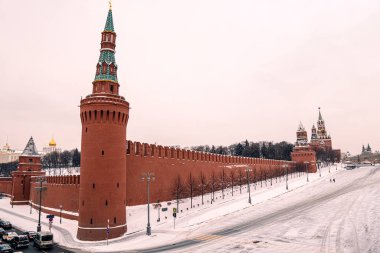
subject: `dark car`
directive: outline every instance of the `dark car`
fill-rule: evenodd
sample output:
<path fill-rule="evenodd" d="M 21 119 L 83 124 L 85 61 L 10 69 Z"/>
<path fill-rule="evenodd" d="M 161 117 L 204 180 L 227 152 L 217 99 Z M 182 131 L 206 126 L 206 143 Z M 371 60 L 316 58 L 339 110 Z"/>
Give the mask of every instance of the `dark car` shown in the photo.
<path fill-rule="evenodd" d="M 35 237 L 37 233 L 33 231 L 26 231 L 28 232 L 24 232 L 23 235 L 26 235 L 30 241 L 34 240 Z"/>
<path fill-rule="evenodd" d="M 20 236 L 16 236 L 11 240 L 10 245 L 14 248 L 16 249 L 21 248 L 25 248 L 29 246 L 29 238 L 25 235 L 18 235 Z"/>
<path fill-rule="evenodd" d="M 2 237 L 2 236 L 5 232 L 5 230 L 4 229 L 0 227 L 0 237 Z"/>
<path fill-rule="evenodd" d="M 11 247 L 9 245 L 5 244 L 0 244 L 0 253 L 13 253 L 13 251 Z"/>
<path fill-rule="evenodd" d="M 10 222 L 3 220 L 1 220 L 0 223 L 0 227 L 2 227 L 4 229 L 11 229 L 12 228 L 12 224 Z"/>

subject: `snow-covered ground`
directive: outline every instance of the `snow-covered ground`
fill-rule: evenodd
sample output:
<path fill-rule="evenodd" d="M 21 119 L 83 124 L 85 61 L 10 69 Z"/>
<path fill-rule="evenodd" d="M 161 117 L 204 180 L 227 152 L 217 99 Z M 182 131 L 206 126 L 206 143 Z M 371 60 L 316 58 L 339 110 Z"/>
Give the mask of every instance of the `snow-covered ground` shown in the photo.
<path fill-rule="evenodd" d="M 145 236 L 145 230 L 147 219 L 146 205 L 127 207 L 128 234 L 121 238 L 110 240 L 108 246 L 103 242 L 80 242 L 75 238 L 77 222 L 64 219 L 61 224 L 55 219 L 52 231 L 57 242 L 61 245 L 81 251 L 104 252 L 117 251 L 121 252 L 137 250 L 141 251 L 158 252 L 165 249 L 180 252 L 247 252 L 251 251 L 262 252 L 380 252 L 380 174 L 375 167 L 365 167 L 347 171 L 340 168 L 331 167 L 331 174 L 327 168 L 322 168 L 322 179 L 318 173 L 309 174 L 309 183 L 305 174 L 300 177 L 289 178 L 289 191 L 285 189 L 284 179 L 271 181 L 256 184 L 256 189 L 252 183 L 251 188 L 252 206 L 248 202 L 248 195 L 246 186 L 241 191 L 236 186 L 233 197 L 230 189 L 225 190 L 224 200 L 219 191 L 215 194 L 217 198 L 213 204 L 210 203 L 211 197 L 209 193 L 204 196 L 204 205 L 202 205 L 200 196 L 192 200 L 196 208 L 190 208 L 190 203 L 188 199 L 181 203 L 175 229 L 171 209 L 176 206 L 173 200 L 170 205 L 163 203 L 163 207 L 168 207 L 168 211 L 160 213 L 161 221 L 157 222 L 158 210 L 151 208 L 151 216 L 152 236 Z M 8 219 L 16 226 L 23 229 L 36 229 L 37 212 L 33 211 L 31 215 L 28 206 L 15 206 L 12 210 L 8 199 L 1 199 L 0 204 L 0 217 Z M 43 213 L 43 230 L 47 230 L 47 221 Z M 329 182 L 331 178 L 336 178 L 336 183 Z M 188 247 L 181 248 L 181 244 Z M 168 245 L 164 248 L 155 248 Z"/>

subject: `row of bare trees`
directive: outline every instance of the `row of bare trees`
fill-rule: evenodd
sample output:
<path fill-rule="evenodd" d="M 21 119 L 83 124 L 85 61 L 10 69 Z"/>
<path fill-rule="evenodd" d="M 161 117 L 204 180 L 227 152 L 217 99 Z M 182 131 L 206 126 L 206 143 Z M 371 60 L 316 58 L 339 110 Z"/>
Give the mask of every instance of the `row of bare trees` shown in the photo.
<path fill-rule="evenodd" d="M 224 168 L 217 172 L 213 170 L 208 176 L 203 172 L 196 174 L 192 171 L 185 177 L 178 175 L 175 177 L 171 191 L 172 196 L 176 199 L 177 205 L 177 210 L 179 210 L 179 200 L 185 198 L 190 198 L 190 207 L 193 208 L 193 198 L 197 196 L 201 196 L 201 204 L 204 205 L 204 195 L 211 192 L 211 204 L 215 199 L 215 192 L 220 190 L 223 200 L 225 196 L 225 191 L 231 191 L 231 195 L 233 196 L 235 187 L 239 187 L 239 192 L 242 193 L 242 187 L 249 182 L 254 184 L 255 190 L 257 182 L 260 182 L 260 187 L 262 187 L 265 182 L 265 186 L 272 185 L 274 179 L 276 183 L 288 174 L 288 177 L 299 176 L 307 170 L 304 164 L 296 164 L 295 166 L 291 166 L 286 169 L 282 167 L 272 168 L 254 168 L 249 171 L 245 170 L 245 168 L 233 169 L 228 169 Z"/>

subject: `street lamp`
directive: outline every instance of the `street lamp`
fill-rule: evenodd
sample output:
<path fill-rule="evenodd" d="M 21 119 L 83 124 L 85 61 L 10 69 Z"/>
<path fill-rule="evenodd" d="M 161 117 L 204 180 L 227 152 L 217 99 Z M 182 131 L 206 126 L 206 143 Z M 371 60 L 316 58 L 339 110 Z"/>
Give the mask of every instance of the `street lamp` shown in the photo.
<path fill-rule="evenodd" d="M 307 178 L 307 182 L 309 182 L 308 171 L 308 167 L 309 163 L 310 162 L 306 161 L 304 162 L 306 166 Z"/>
<path fill-rule="evenodd" d="M 283 166 L 286 170 L 286 190 L 288 190 L 288 164 L 284 164 Z"/>
<path fill-rule="evenodd" d="M 251 200 L 250 189 L 249 174 L 252 170 L 252 169 L 248 167 L 244 170 L 246 171 L 247 181 L 247 189 L 249 194 L 248 203 L 251 204 Z"/>
<path fill-rule="evenodd" d="M 40 195 L 39 193 L 39 216 L 37 228 L 37 232 L 41 232 L 41 209 L 42 195 L 42 191 L 46 189 L 47 188 L 42 186 L 43 182 L 45 182 L 45 181 L 44 177 L 38 177 L 36 181 L 40 183 L 40 187 L 35 187 L 36 190 L 39 191 Z"/>
<path fill-rule="evenodd" d="M 150 172 L 145 172 L 147 173 L 144 173 L 141 179 L 142 181 L 146 180 L 147 184 L 147 203 L 148 217 L 147 228 L 146 235 L 151 235 L 150 217 L 150 182 L 155 180 L 154 174 Z"/>
<path fill-rule="evenodd" d="M 59 208 L 60 206 L 60 224 L 62 224 L 62 207 L 64 206 L 60 205 Z"/>
<path fill-rule="evenodd" d="M 334 161 L 335 159 L 336 172 L 337 170 L 337 158 L 335 157 Z"/>

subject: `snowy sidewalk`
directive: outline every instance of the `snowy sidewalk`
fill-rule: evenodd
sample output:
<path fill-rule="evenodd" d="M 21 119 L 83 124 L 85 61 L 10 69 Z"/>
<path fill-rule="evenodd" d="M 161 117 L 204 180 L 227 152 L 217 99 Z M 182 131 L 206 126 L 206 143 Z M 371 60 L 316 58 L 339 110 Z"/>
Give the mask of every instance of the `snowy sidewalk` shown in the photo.
<path fill-rule="evenodd" d="M 294 173 L 293 178 L 289 175 L 288 180 L 289 190 L 285 190 L 285 182 L 284 178 L 278 179 L 276 184 L 276 179 L 268 180 L 261 183 L 251 184 L 251 190 L 252 206 L 248 202 L 247 185 L 243 186 L 241 195 L 239 186 L 234 186 L 234 196 L 232 196 L 232 188 L 224 189 L 224 200 L 221 191 L 215 192 L 215 202 L 211 205 L 211 194 L 204 194 L 204 205 L 202 205 L 200 196 L 193 198 L 193 204 L 195 208 L 190 208 L 190 199 L 185 199 L 180 203 L 178 215 L 176 221 L 176 227 L 174 230 L 174 221 L 172 215 L 171 208 L 176 206 L 175 201 L 161 203 L 163 207 L 167 207 L 169 211 L 160 213 L 161 222 L 157 222 L 158 214 L 158 210 L 151 209 L 151 216 L 152 236 L 146 236 L 145 232 L 147 220 L 147 205 L 127 207 L 127 211 L 128 233 L 120 238 L 109 240 L 109 246 L 107 246 L 105 241 L 95 242 L 84 242 L 76 239 L 77 221 L 62 219 L 62 224 L 59 224 L 59 217 L 55 217 L 52 229 L 55 238 L 55 242 L 65 247 L 80 251 L 103 252 L 107 252 L 120 251 L 121 249 L 130 250 L 136 250 L 148 247 L 155 247 L 180 241 L 188 238 L 189 234 L 200 236 L 202 233 L 201 228 L 213 220 L 238 211 L 249 208 L 253 210 L 257 204 L 262 203 L 268 200 L 290 192 L 301 187 L 310 187 L 321 180 L 328 180 L 335 177 L 335 174 L 342 170 L 339 164 L 337 171 L 332 165 L 330 174 L 328 167 L 322 169 L 322 177 L 320 178 L 318 173 L 309 173 L 309 182 L 306 181 L 306 173 L 298 178 L 298 173 Z M 8 220 L 12 222 L 14 226 L 23 230 L 35 230 L 37 225 L 38 217 L 38 213 L 33 209 L 31 214 L 29 206 L 15 206 L 12 208 L 9 203 L 9 198 L 0 199 L 0 217 Z M 42 213 L 41 217 L 42 225 L 42 230 L 48 230 L 48 223 L 46 217 L 47 213 Z"/>

